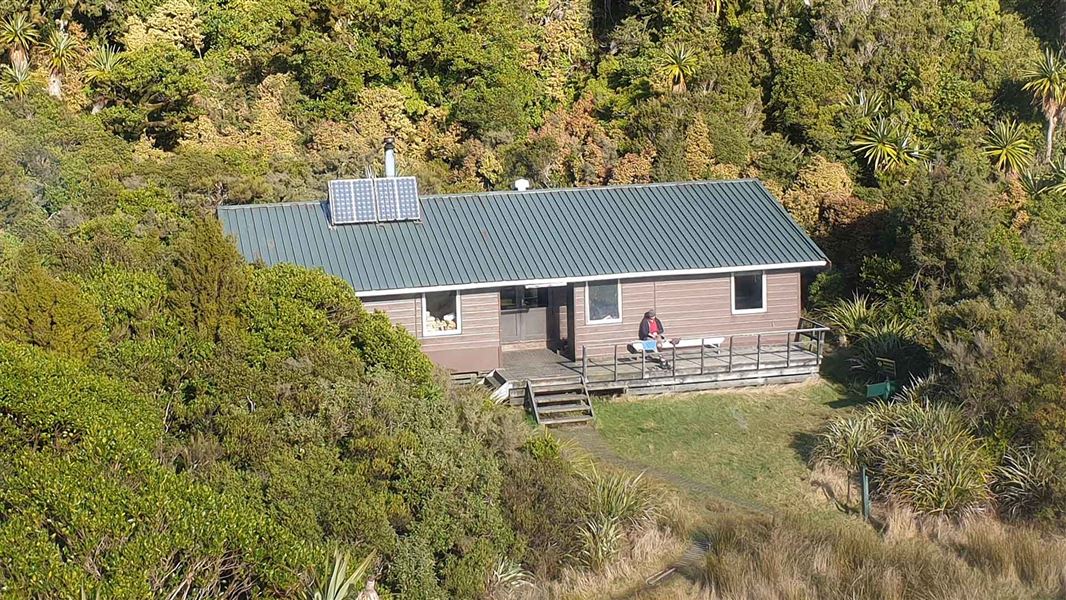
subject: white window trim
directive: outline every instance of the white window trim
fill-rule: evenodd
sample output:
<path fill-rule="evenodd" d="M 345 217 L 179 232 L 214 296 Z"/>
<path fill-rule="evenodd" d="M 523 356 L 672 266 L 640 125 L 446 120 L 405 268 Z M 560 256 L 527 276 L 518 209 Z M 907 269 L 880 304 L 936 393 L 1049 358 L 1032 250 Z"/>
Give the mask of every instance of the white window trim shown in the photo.
<path fill-rule="evenodd" d="M 463 325 L 462 316 L 461 301 L 462 293 L 458 290 L 454 290 L 456 297 L 455 302 L 456 324 L 456 329 L 440 331 L 427 329 L 426 308 L 426 292 L 421 295 L 421 316 L 422 333 L 423 337 L 441 337 L 461 335 Z M 447 290 L 442 290 L 439 292 L 428 292 L 431 293 L 439 293 L 449 291 Z"/>
<path fill-rule="evenodd" d="M 731 273 L 730 280 L 731 314 L 737 315 L 742 314 L 754 314 L 767 312 L 767 276 L 765 271 L 748 271 L 737 273 Z M 754 309 L 736 309 L 735 278 L 737 274 L 742 275 L 761 274 L 762 290 L 762 307 Z"/>
<path fill-rule="evenodd" d="M 585 294 L 584 303 L 585 321 L 587 325 L 592 325 L 615 324 L 622 323 L 623 317 L 622 295 L 621 288 L 621 280 L 615 280 L 618 310 L 619 318 L 609 318 L 594 320 L 590 319 L 590 304 L 589 287 L 590 283 L 603 283 L 602 281 L 590 282 L 585 282 Z"/>

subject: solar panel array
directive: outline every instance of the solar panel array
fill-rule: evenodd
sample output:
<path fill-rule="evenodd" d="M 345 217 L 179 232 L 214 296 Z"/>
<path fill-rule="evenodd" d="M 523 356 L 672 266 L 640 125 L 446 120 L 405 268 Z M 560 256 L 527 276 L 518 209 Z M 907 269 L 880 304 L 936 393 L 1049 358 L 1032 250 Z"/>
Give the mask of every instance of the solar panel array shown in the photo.
<path fill-rule="evenodd" d="M 416 179 L 412 177 L 389 177 L 379 178 L 343 180 L 329 181 L 329 200 L 332 224 L 369 223 L 420 219 L 420 209 Z"/>

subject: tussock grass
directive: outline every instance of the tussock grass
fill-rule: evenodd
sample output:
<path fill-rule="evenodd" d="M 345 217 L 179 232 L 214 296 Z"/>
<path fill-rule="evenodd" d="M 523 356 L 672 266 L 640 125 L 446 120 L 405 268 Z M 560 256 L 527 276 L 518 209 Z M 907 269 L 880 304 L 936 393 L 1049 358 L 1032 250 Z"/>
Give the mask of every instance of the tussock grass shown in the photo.
<path fill-rule="evenodd" d="M 776 520 L 766 518 L 726 515 L 713 518 L 703 533 L 711 547 L 701 568 L 688 573 L 692 578 L 701 578 L 711 598 L 737 600 L 772 598 L 876 599 L 885 600 L 919 598 L 953 599 L 994 598 L 1066 598 L 1066 542 L 1030 530 L 1006 527 L 991 519 L 971 519 L 955 525 L 943 519 L 933 520 L 925 527 L 905 510 L 892 515 L 884 538 L 872 529 L 850 524 L 829 524 L 792 519 Z"/>

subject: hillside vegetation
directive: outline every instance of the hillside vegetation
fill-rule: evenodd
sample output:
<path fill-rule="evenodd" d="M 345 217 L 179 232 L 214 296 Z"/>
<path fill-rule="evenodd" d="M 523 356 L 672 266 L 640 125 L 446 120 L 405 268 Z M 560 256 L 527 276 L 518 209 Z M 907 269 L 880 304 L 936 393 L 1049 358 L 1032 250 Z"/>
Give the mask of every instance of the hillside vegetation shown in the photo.
<path fill-rule="evenodd" d="M 363 309 L 350 288 L 318 271 L 246 264 L 211 214 L 218 204 L 321 199 L 327 180 L 381 169 L 381 140 L 395 136 L 401 172 L 417 176 L 423 193 L 504 188 L 519 176 L 539 187 L 745 177 L 760 177 L 828 253 L 834 267 L 810 282 L 810 308 L 834 328 L 843 385 L 884 379 L 877 358 L 894 359 L 901 384 L 917 378 L 901 398 L 832 424 L 819 440 L 818 460 L 847 473 L 868 465 L 878 498 L 946 519 L 981 513 L 1050 529 L 1062 527 L 1066 500 L 1066 172 L 1066 61 L 1061 52 L 1060 5 L 1052 0 L 629 0 L 390 0 L 118 0 L 0 0 L 0 593 L 13 598 L 106 597 L 303 597 L 338 547 L 356 564 L 369 555 L 381 591 L 409 598 L 469 598 L 559 576 L 566 567 L 604 568 L 647 523 L 669 528 L 646 510 L 603 501 L 632 483 L 571 464 L 551 437 L 529 434 L 518 414 L 495 408 L 476 392 L 451 388 L 420 352 L 416 339 Z M 735 556 L 755 556 L 766 535 L 736 543 Z"/>

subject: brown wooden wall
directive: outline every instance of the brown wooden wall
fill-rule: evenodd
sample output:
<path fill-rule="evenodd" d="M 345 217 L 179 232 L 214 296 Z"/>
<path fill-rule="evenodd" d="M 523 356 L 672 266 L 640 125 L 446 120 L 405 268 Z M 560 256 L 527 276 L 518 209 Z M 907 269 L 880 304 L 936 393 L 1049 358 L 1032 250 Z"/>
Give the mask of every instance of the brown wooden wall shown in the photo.
<path fill-rule="evenodd" d="M 393 322 L 404 327 L 420 340 L 423 349 L 432 360 L 443 367 L 457 371 L 486 371 L 500 367 L 500 323 L 499 290 L 469 290 L 460 292 L 460 308 L 462 333 L 456 335 L 432 336 L 426 337 L 422 335 L 422 296 L 385 297 L 363 298 L 364 307 L 370 311 L 379 310 L 385 312 Z"/>
<path fill-rule="evenodd" d="M 646 310 L 654 308 L 663 323 L 667 337 L 692 338 L 726 336 L 733 334 L 765 332 L 797 328 L 800 316 L 800 271 L 766 272 L 767 312 L 735 315 L 731 313 L 731 280 L 729 274 L 655 279 L 637 279 L 622 282 L 622 322 L 615 324 L 588 324 L 585 318 L 585 284 L 574 284 L 575 358 L 580 358 L 582 345 L 597 346 L 628 343 L 638 338 L 639 325 Z M 595 354 L 612 353 L 612 348 L 600 348 Z"/>
<path fill-rule="evenodd" d="M 610 345 L 627 343 L 637 339 L 639 325 L 645 311 L 655 307 L 669 337 L 700 338 L 796 329 L 801 313 L 800 271 L 770 271 L 766 273 L 767 312 L 736 315 L 731 314 L 730 275 L 716 275 L 627 280 L 622 282 L 622 324 L 587 324 L 585 316 L 585 284 L 573 284 L 574 308 L 566 314 L 561 327 L 569 331 L 575 358 L 580 358 L 583 345 L 600 347 L 593 354 L 607 354 L 612 352 Z M 422 337 L 421 296 L 367 298 L 362 301 L 368 310 L 381 310 L 420 339 L 424 351 L 440 366 L 458 371 L 487 371 L 501 366 L 499 289 L 484 290 L 467 290 L 460 293 L 462 333 L 457 335 Z M 737 344 L 754 343 L 754 339 L 738 338 Z"/>

